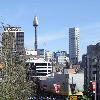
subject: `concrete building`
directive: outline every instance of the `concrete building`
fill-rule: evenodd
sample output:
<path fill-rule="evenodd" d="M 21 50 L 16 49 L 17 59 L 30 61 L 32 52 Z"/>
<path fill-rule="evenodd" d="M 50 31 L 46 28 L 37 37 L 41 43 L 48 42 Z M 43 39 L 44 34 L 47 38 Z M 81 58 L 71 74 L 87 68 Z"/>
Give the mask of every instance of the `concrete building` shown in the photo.
<path fill-rule="evenodd" d="M 75 84 L 75 92 L 80 92 L 78 91 L 83 92 L 84 90 L 84 86 L 83 88 L 84 84 L 84 73 L 78 73 L 72 72 L 74 73 L 70 72 L 72 73 L 69 72 L 69 95 L 71 95 L 71 88 L 70 84 Z"/>
<path fill-rule="evenodd" d="M 67 51 L 56 51 L 58 52 L 54 52 L 56 53 L 55 57 L 62 56 L 67 56 Z"/>
<path fill-rule="evenodd" d="M 50 51 L 45 51 L 45 60 L 48 61 L 52 61 L 54 58 L 54 53 Z"/>
<path fill-rule="evenodd" d="M 55 73 L 51 73 L 53 74 L 47 77 L 48 78 L 43 79 L 40 81 L 41 85 L 41 88 L 45 90 L 45 91 L 49 91 L 55 93 L 63 95 L 68 96 L 69 92 L 68 88 L 69 90 L 68 85 L 68 76 L 69 78 L 68 74 Z M 56 86 L 58 87 L 55 87 Z"/>
<path fill-rule="evenodd" d="M 25 51 L 26 55 L 26 59 L 32 58 L 36 58 L 37 56 L 37 51 L 31 50 L 26 49 Z"/>
<path fill-rule="evenodd" d="M 75 28 L 69 28 L 69 56 L 70 60 L 72 63 L 73 64 L 77 64 L 79 60 L 79 32 L 80 34 L 79 28 L 73 27 Z"/>
<path fill-rule="evenodd" d="M 70 68 L 68 69 L 64 68 L 63 70 L 63 74 L 68 74 L 69 76 L 69 85 L 68 83 L 69 91 L 69 95 L 72 95 L 71 89 L 71 85 L 72 83 L 75 87 L 74 86 L 75 91 L 74 89 L 74 94 L 79 92 L 83 92 L 84 90 L 84 86 L 83 88 L 84 84 L 84 73 L 80 71 L 76 71 L 78 70 L 75 68 Z"/>
<path fill-rule="evenodd" d="M 65 96 L 70 95 L 72 95 L 71 90 L 70 84 L 75 84 L 75 89 L 74 94 L 79 92 L 83 92 L 84 90 L 83 86 L 84 84 L 84 73 L 76 73 L 74 69 L 69 69 L 67 74 L 59 73 L 61 72 L 57 73 L 51 73 L 53 74 L 45 78 L 42 78 L 41 81 L 41 87 L 48 91 L 51 91 L 55 93 L 56 92 L 54 86 L 54 84 L 56 84 L 60 85 L 59 93 L 63 95 L 67 95 Z"/>
<path fill-rule="evenodd" d="M 58 59 L 58 63 L 63 65 L 66 66 L 67 64 L 68 62 L 69 64 L 69 58 L 65 56 L 59 56 Z"/>
<path fill-rule="evenodd" d="M 26 54 L 26 58 L 28 59 L 29 58 L 41 58 L 45 59 L 45 50 L 43 49 L 37 49 L 37 51 L 31 49 L 27 49 L 25 50 Z"/>
<path fill-rule="evenodd" d="M 30 58 L 26 60 L 26 66 L 27 72 L 27 76 L 30 78 L 34 76 L 36 77 L 40 77 L 47 76 L 47 75 L 52 73 L 52 69 L 53 69 L 51 64 L 52 63 L 44 60 L 45 59 L 42 59 L 38 58 L 40 59 L 34 58 Z"/>
<path fill-rule="evenodd" d="M 54 52 L 54 55 L 55 63 L 59 63 L 60 61 L 60 57 L 62 59 L 63 58 L 67 58 L 68 56 L 67 55 L 67 51 L 56 51 L 58 52 Z M 59 61 L 58 62 L 58 60 L 59 60 Z"/>
<path fill-rule="evenodd" d="M 45 50 L 43 49 L 37 49 L 37 53 L 39 57 L 40 58 L 46 59 L 45 58 Z"/>
<path fill-rule="evenodd" d="M 85 55 L 82 55 L 82 67 L 84 70 L 84 91 L 88 91 L 87 84 L 87 54 L 83 54 Z"/>
<path fill-rule="evenodd" d="M 87 73 L 86 74 L 85 76 L 87 80 L 86 79 L 87 85 L 87 87 L 85 88 L 88 88 L 84 90 L 87 90 L 88 89 L 88 91 L 90 91 L 92 90 L 89 90 L 91 85 L 90 86 L 90 82 L 95 82 L 96 80 L 96 91 L 95 91 L 97 99 L 95 100 L 99 100 L 100 98 L 100 42 L 95 45 L 89 45 L 87 48 L 87 60 L 86 69 L 85 69 Z"/>
<path fill-rule="evenodd" d="M 11 54 L 15 52 L 19 55 L 20 55 L 20 58 L 22 54 L 23 56 L 25 52 L 24 51 L 24 31 L 22 31 L 21 27 L 17 27 L 9 26 L 7 27 L 5 27 L 4 30 L 3 34 L 1 35 L 3 35 L 2 38 L 2 50 L 4 54 L 9 53 Z"/>
<path fill-rule="evenodd" d="M 67 51 L 56 51 L 58 52 L 54 52 L 54 58 L 58 59 L 59 56 L 67 56 Z"/>

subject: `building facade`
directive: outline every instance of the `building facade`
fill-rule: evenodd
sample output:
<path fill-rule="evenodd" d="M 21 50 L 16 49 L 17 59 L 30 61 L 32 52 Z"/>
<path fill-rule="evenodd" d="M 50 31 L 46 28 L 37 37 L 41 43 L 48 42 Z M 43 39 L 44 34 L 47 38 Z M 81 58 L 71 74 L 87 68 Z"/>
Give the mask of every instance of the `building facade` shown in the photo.
<path fill-rule="evenodd" d="M 85 55 L 82 55 L 82 67 L 84 70 L 84 91 L 88 91 L 87 84 L 87 54 L 83 54 Z"/>
<path fill-rule="evenodd" d="M 8 26 L 10 27 L 6 27 L 5 26 L 4 31 L 2 35 L 2 50 L 4 54 L 9 56 L 9 54 L 12 54 L 16 52 L 16 54 L 17 54 L 21 57 L 22 54 L 23 56 L 25 52 L 24 51 L 24 31 L 22 31 L 21 27 L 16 27 Z"/>
<path fill-rule="evenodd" d="M 68 66 L 65 64 L 69 63 L 69 58 L 66 56 L 59 56 L 58 59 L 58 63 L 63 65 L 66 66 Z"/>
<path fill-rule="evenodd" d="M 96 89 L 94 93 L 96 93 L 96 95 L 97 99 L 95 100 L 99 100 L 100 98 L 100 42 L 95 45 L 89 45 L 87 48 L 87 64 L 86 68 L 87 76 L 86 74 L 87 79 L 86 77 L 87 81 L 86 80 L 87 84 L 87 88 L 90 90 L 88 91 L 92 91 L 90 89 L 91 84 L 89 83 L 94 82 L 96 82 Z M 92 92 L 93 94 L 93 89 Z"/>
<path fill-rule="evenodd" d="M 75 84 L 75 92 L 79 92 L 77 91 L 83 92 L 84 90 L 83 85 L 84 87 L 84 73 L 69 73 L 69 94 L 71 95 L 71 85 L 70 87 L 71 84 Z"/>
<path fill-rule="evenodd" d="M 80 31 L 79 28 L 73 27 L 75 28 L 69 28 L 69 56 L 70 60 L 72 63 L 73 64 L 77 64 L 79 60 L 79 35 Z"/>
<path fill-rule="evenodd" d="M 44 59 L 38 58 L 40 59 L 34 58 L 30 58 L 26 60 L 26 63 L 27 75 L 28 78 L 31 79 L 31 77 L 41 77 L 46 76 L 52 73 L 52 67 L 51 62 L 45 61 Z"/>
<path fill-rule="evenodd" d="M 25 51 L 26 55 L 26 59 L 33 58 L 37 58 L 37 51 L 33 50 L 30 50 L 26 49 Z"/>
<path fill-rule="evenodd" d="M 55 52 L 54 58 L 56 58 L 56 59 L 60 56 L 67 56 L 67 51 L 59 51 Z"/>
<path fill-rule="evenodd" d="M 57 94 L 65 95 L 65 96 L 68 96 L 69 93 L 68 83 L 70 82 L 68 80 L 69 79 L 69 75 L 68 74 L 61 74 L 61 73 L 52 73 L 52 75 L 50 75 L 50 76 L 43 80 L 41 80 L 40 84 L 41 83 L 40 85 L 41 85 L 41 86 L 45 91 L 50 91 L 50 92 L 57 93 Z M 58 87 L 55 87 L 57 85 Z M 60 87 L 58 88 L 58 87 Z M 63 99 L 62 99 L 63 100 Z"/>
<path fill-rule="evenodd" d="M 54 53 L 51 51 L 45 51 L 45 60 L 48 61 L 52 61 L 54 58 Z"/>
<path fill-rule="evenodd" d="M 40 58 L 46 59 L 45 58 L 45 50 L 43 49 L 37 49 L 37 53 L 39 57 Z"/>
<path fill-rule="evenodd" d="M 54 58 L 57 64 L 58 62 L 59 64 L 59 58 L 63 57 L 64 58 L 68 57 L 67 52 L 68 51 L 56 51 L 58 52 L 54 52 Z M 65 58 L 65 60 L 66 60 L 66 59 Z"/>

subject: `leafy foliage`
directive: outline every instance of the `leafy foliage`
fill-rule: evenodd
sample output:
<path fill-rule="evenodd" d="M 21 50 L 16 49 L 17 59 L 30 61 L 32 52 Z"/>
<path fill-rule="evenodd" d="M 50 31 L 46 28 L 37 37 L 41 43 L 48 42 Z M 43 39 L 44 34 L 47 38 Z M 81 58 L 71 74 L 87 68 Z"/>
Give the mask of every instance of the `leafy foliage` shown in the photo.
<path fill-rule="evenodd" d="M 26 75 L 25 62 L 25 58 L 22 62 L 20 59 L 20 55 L 16 52 L 14 52 L 13 47 L 14 46 L 16 45 L 13 45 L 15 40 L 14 40 L 15 38 L 12 32 L 12 34 L 9 34 L 9 31 L 7 35 L 7 33 L 3 35 L 2 40 L 2 44 L 3 54 L 2 52 L 3 57 L 3 61 L 5 64 L 6 65 L 4 69 L 2 70 L 4 75 L 3 78 L 2 82 L 0 84 L 0 100 L 27 100 L 28 98 L 29 97 L 35 94 L 31 94 L 34 93 L 36 84 L 32 81 L 26 81 Z"/>

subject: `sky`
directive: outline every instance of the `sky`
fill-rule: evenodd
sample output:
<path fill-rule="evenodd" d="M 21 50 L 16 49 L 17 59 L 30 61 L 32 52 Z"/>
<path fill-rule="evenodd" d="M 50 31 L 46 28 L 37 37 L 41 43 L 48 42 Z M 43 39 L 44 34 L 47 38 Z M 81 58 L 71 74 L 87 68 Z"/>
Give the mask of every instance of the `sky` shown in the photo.
<path fill-rule="evenodd" d="M 82 54 L 86 53 L 87 49 L 87 46 L 91 44 L 95 44 L 100 41 L 100 0 L 0 0 L 0 22 L 4 22 L 5 25 L 8 24 L 16 26 L 20 26 L 25 33 L 25 48 L 32 49 L 34 49 L 34 31 L 33 22 L 34 16 L 37 16 L 38 18 L 39 23 L 37 35 L 38 35 L 38 48 L 40 49 L 44 49 L 57 52 L 55 51 L 66 50 L 68 53 L 69 49 L 69 31 L 68 33 L 69 28 L 74 27 L 79 27 L 80 29 L 80 60 L 82 55 Z"/>

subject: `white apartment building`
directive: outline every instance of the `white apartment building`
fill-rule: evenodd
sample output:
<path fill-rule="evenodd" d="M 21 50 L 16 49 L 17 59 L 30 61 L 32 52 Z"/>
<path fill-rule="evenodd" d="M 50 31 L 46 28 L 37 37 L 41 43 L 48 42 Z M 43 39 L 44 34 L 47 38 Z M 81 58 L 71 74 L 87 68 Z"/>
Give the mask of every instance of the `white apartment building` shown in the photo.
<path fill-rule="evenodd" d="M 70 60 L 72 63 L 73 64 L 77 64 L 79 60 L 79 35 L 80 31 L 79 28 L 73 27 L 74 28 L 69 28 L 69 56 Z"/>
<path fill-rule="evenodd" d="M 48 61 L 52 61 L 54 57 L 54 53 L 50 51 L 45 51 L 45 60 Z"/>
<path fill-rule="evenodd" d="M 42 77 L 40 76 L 45 76 L 52 73 L 52 67 L 51 62 L 45 61 L 44 59 L 40 58 L 39 59 L 35 58 L 30 58 L 26 60 L 26 68 L 29 70 L 26 70 L 30 73 L 28 74 L 32 74 L 29 76 L 37 76 Z"/>
<path fill-rule="evenodd" d="M 65 65 L 66 67 L 66 63 L 69 62 L 69 58 L 66 56 L 59 56 L 58 59 L 58 63 L 61 64 Z"/>

